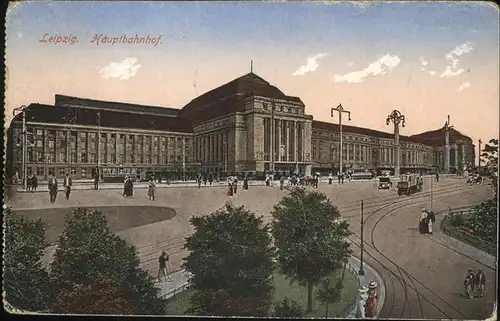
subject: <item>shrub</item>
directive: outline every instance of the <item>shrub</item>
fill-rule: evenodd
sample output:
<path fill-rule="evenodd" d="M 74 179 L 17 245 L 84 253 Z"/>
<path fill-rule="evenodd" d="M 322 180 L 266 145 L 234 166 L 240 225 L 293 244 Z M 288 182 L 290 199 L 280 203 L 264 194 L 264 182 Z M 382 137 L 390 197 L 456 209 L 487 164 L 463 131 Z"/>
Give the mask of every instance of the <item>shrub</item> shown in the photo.
<path fill-rule="evenodd" d="M 299 304 L 296 301 L 290 300 L 286 297 L 283 300 L 275 304 L 273 314 L 274 317 L 302 317 L 303 315 L 303 311 Z"/>

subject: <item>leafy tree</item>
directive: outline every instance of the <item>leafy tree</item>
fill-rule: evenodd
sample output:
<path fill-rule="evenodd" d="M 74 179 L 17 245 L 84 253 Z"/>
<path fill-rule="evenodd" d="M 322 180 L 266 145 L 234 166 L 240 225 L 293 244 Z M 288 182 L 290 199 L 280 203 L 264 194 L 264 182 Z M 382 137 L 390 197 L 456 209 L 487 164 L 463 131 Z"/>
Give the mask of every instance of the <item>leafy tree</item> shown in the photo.
<path fill-rule="evenodd" d="M 302 285 L 307 285 L 308 293 L 307 312 L 312 311 L 313 287 L 322 279 L 341 267 L 348 258 L 352 252 L 346 239 L 351 233 L 346 222 L 336 222 L 340 217 L 339 211 L 324 194 L 314 191 L 308 191 L 299 188 L 292 191 L 290 195 L 282 199 L 274 208 L 272 214 L 274 219 L 272 225 L 272 231 L 277 249 L 277 259 L 283 274 Z"/>
<path fill-rule="evenodd" d="M 137 314 L 136 308 L 132 301 L 120 294 L 114 281 L 99 275 L 97 279 L 87 284 L 74 284 L 73 287 L 65 291 L 62 291 L 57 294 L 52 305 L 52 310 L 54 313 L 67 314 L 117 314 L 128 315 Z"/>
<path fill-rule="evenodd" d="M 343 287 L 342 281 L 339 279 L 335 285 L 331 284 L 330 279 L 326 277 L 321 284 L 317 291 L 317 299 L 325 304 L 325 317 L 328 318 L 328 308 L 330 303 L 335 303 L 340 301 Z"/>
<path fill-rule="evenodd" d="M 12 212 L 10 208 L 4 209 L 5 237 L 4 268 L 3 278 L 4 282 L 5 299 L 13 308 L 33 312 L 48 311 L 50 303 L 49 276 L 42 263 L 43 252 L 46 245 L 44 225 L 40 218 L 36 221 L 26 220 L 20 216 Z"/>
<path fill-rule="evenodd" d="M 189 220 L 195 229 L 195 233 L 187 238 L 184 248 L 189 250 L 189 254 L 184 260 L 183 266 L 191 275 L 191 283 L 196 292 L 191 299 L 191 313 L 209 315 L 265 316 L 269 312 L 271 301 L 273 265 L 272 258 L 274 252 L 268 226 L 263 223 L 262 217 L 257 218 L 254 214 L 241 207 L 226 205 L 224 209 L 215 212 L 208 216 L 193 217 Z"/>
<path fill-rule="evenodd" d="M 484 148 L 480 157 L 485 163 L 484 167 L 488 173 L 490 178 L 492 178 L 492 182 L 496 192 L 497 192 L 498 184 L 498 139 L 490 139 L 489 144 L 485 144 Z"/>
<path fill-rule="evenodd" d="M 54 308 L 63 310 L 73 306 L 78 298 L 93 297 L 103 304 L 99 313 L 110 314 L 126 314 L 131 312 L 129 306 L 123 310 L 125 301 L 133 305 L 133 312 L 137 314 L 155 315 L 164 314 L 165 310 L 165 302 L 158 297 L 158 289 L 154 287 L 153 278 L 145 271 L 139 267 L 139 261 L 134 247 L 129 245 L 109 230 L 105 216 L 98 210 L 78 209 L 66 217 L 64 231 L 57 241 L 57 247 L 51 267 L 50 276 L 52 280 L 54 291 L 59 294 Z M 106 293 L 116 295 L 117 299 L 106 295 Z"/>
<path fill-rule="evenodd" d="M 300 306 L 296 301 L 290 300 L 286 297 L 281 301 L 279 302 L 275 305 L 274 310 L 273 316 L 276 317 L 302 317 L 304 314 L 301 307 Z"/>
<path fill-rule="evenodd" d="M 473 208 L 473 214 L 471 218 L 468 223 L 477 235 L 484 237 L 487 240 L 491 242 L 495 242 L 497 235 L 497 210 L 498 206 L 496 198 L 481 203 Z"/>

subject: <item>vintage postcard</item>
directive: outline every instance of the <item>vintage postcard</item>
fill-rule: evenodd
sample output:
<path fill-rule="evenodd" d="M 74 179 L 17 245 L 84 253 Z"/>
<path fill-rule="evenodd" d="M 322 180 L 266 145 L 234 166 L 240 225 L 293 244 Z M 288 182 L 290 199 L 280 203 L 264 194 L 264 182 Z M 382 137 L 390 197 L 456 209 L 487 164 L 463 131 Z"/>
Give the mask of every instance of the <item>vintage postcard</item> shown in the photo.
<path fill-rule="evenodd" d="M 497 295 L 499 79 L 499 7 L 491 2 L 315 2 L 309 1 L 159 2 L 25 1 L 9 3 L 6 16 L 5 61 L 3 308 L 11 314 L 202 316 L 413 319 L 496 319 Z"/>

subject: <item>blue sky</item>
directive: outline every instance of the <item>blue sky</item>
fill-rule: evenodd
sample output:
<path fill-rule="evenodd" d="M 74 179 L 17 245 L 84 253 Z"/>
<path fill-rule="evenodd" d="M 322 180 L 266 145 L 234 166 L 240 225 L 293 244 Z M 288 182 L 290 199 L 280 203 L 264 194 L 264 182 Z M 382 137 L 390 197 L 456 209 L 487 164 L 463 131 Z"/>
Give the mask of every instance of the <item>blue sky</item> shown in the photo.
<path fill-rule="evenodd" d="M 194 97 L 249 72 L 250 59 L 254 61 L 254 71 L 289 95 L 300 97 L 306 105 L 306 112 L 321 120 L 330 120 L 328 108 L 341 102 L 359 116 L 352 125 L 388 131 L 382 118 L 366 117 L 366 110 L 385 115 L 397 107 L 408 116 L 407 131 L 414 133 L 442 126 L 448 113 L 457 121 L 457 126 L 476 139 L 481 137 L 485 140 L 498 133 L 499 75 L 499 8 L 483 2 L 374 2 L 368 3 L 276 2 L 119 2 L 47 1 L 19 3 L 7 16 L 7 60 L 9 88 L 6 92 L 8 109 L 35 101 L 51 104 L 55 93 L 98 99 L 114 100 L 151 105 L 182 107 Z M 156 47 L 133 44 L 111 46 L 90 44 L 91 37 L 101 33 L 107 36 L 162 36 L 162 43 Z M 73 45 L 39 43 L 44 34 L 78 37 L 79 42 Z M 470 106 L 479 106 L 473 115 L 468 114 Z"/>

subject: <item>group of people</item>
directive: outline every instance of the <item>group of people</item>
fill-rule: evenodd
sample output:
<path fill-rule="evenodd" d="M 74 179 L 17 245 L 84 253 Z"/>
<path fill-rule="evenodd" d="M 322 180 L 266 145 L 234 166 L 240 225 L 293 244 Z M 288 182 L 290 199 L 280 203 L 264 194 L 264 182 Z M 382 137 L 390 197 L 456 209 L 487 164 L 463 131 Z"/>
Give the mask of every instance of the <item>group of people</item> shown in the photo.
<path fill-rule="evenodd" d="M 376 312 L 378 295 L 377 289 L 378 285 L 377 285 L 376 281 L 371 281 L 368 286 L 362 285 L 358 291 L 358 294 L 356 310 L 356 318 L 362 318 L 360 319 L 368 318 L 372 318 L 376 316 Z"/>
<path fill-rule="evenodd" d="M 35 192 L 38 186 L 38 182 L 37 178 L 35 174 L 30 174 L 32 175 L 28 175 L 26 179 L 27 179 L 27 190 L 30 191 Z"/>
<path fill-rule="evenodd" d="M 479 297 L 484 297 L 485 285 L 486 282 L 484 272 L 480 269 L 477 270 L 469 269 L 464 281 L 465 295 L 466 299 L 473 298 L 475 293 L 477 293 Z"/>
<path fill-rule="evenodd" d="M 48 181 L 48 188 L 49 192 L 50 200 L 51 203 L 55 203 L 57 197 L 58 191 L 58 181 L 55 175 L 51 174 Z M 69 200 L 71 191 L 72 183 L 72 179 L 69 175 L 67 172 L 64 178 L 63 185 L 65 193 L 65 196 L 66 200 Z"/>
<path fill-rule="evenodd" d="M 466 177 L 467 181 L 466 179 L 467 184 L 472 185 L 477 184 L 481 184 L 482 182 L 482 176 L 477 173 L 473 173 L 469 176 L 468 174 Z"/>
<path fill-rule="evenodd" d="M 433 232 L 433 225 L 435 221 L 435 216 L 434 212 L 423 207 L 419 221 L 419 230 L 420 234 L 424 234 L 427 233 L 432 234 Z"/>
<path fill-rule="evenodd" d="M 227 180 L 228 182 L 228 190 L 227 194 L 228 196 L 232 196 L 237 193 L 238 185 L 238 180 L 237 176 L 229 176 Z M 243 180 L 243 188 L 244 190 L 248 190 L 249 186 L 248 181 L 248 177 L 245 176 Z"/>

